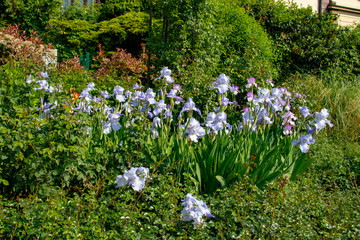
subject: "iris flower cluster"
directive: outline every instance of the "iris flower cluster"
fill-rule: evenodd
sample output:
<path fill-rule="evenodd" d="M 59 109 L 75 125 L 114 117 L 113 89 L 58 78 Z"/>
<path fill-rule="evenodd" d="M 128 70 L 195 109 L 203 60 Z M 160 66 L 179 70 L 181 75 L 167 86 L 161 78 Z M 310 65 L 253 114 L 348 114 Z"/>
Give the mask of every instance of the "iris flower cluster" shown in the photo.
<path fill-rule="evenodd" d="M 103 113 L 102 123 L 104 135 L 113 131 L 117 131 L 123 127 L 145 126 L 135 123 L 147 120 L 149 124 L 144 127 L 151 132 L 154 138 L 158 137 L 158 130 L 164 125 L 164 121 L 173 122 L 173 114 L 175 107 L 185 100 L 181 97 L 180 85 L 176 84 L 169 68 L 164 67 L 156 81 L 161 81 L 161 87 L 157 92 L 150 88 L 144 90 L 137 83 L 133 87 L 133 91 L 126 91 L 120 86 L 115 86 L 111 95 L 106 91 L 100 91 L 101 96 L 96 96 L 91 93 L 96 89 L 94 83 L 89 83 L 79 96 L 80 100 L 72 108 L 73 113 L 81 112 L 93 113 L 98 110 Z M 332 127 L 327 109 L 323 109 L 315 114 L 315 118 L 311 120 L 313 116 L 307 106 L 299 106 L 298 111 L 294 104 L 295 100 L 306 102 L 304 95 L 297 93 L 293 96 L 285 87 L 276 88 L 270 79 L 266 81 L 273 88 L 258 87 L 255 78 L 249 78 L 245 88 L 251 90 L 246 94 L 247 106 L 243 108 L 242 118 L 237 125 L 237 131 L 247 130 L 257 131 L 262 124 L 271 125 L 280 118 L 283 135 L 299 135 L 299 139 L 293 141 L 293 145 L 300 144 L 300 150 L 304 153 L 308 152 L 310 144 L 315 142 L 313 135 L 328 126 Z M 226 96 L 230 91 L 230 94 L 237 95 L 239 91 L 239 87 L 230 84 L 230 78 L 224 74 L 220 74 L 211 89 L 216 90 L 219 103 L 218 108 L 207 114 L 205 122 L 201 123 L 196 117 L 202 116 L 201 110 L 196 105 L 192 98 L 188 98 L 182 107 L 177 118 L 179 122 L 175 124 L 186 137 L 193 142 L 197 142 L 206 134 L 215 134 L 222 133 L 224 129 L 226 134 L 230 133 L 233 126 L 227 122 L 226 108 L 231 105 L 236 105 L 236 101 L 231 102 Z M 35 81 L 30 75 L 26 82 L 36 81 L 40 86 L 34 89 L 51 92 L 55 90 L 46 82 L 49 77 L 46 73 L 41 73 L 43 79 Z M 298 112 L 302 115 L 301 122 L 308 121 L 308 131 L 306 135 L 299 134 L 300 127 Z M 42 103 L 42 109 L 45 113 L 44 116 L 48 116 L 50 111 L 56 107 L 56 103 Z M 112 99 L 121 106 L 107 106 L 108 99 Z M 122 126 L 120 121 L 125 115 L 128 119 L 126 125 Z"/>
<path fill-rule="evenodd" d="M 193 221 L 193 224 L 197 226 L 204 224 L 204 216 L 210 218 L 215 218 L 211 213 L 210 209 L 207 206 L 205 202 L 201 200 L 197 200 L 197 198 L 192 196 L 189 192 L 184 200 L 182 200 L 182 205 L 184 208 L 181 212 L 181 219 L 184 221 Z"/>
<path fill-rule="evenodd" d="M 63 85 L 59 84 L 55 87 L 49 85 L 48 81 L 45 79 L 49 79 L 47 72 L 41 72 L 40 75 L 43 78 L 39 80 L 37 80 L 34 78 L 33 78 L 31 74 L 28 77 L 26 81 L 27 84 L 31 84 L 32 82 L 36 82 L 38 85 L 39 86 L 33 89 L 35 90 L 42 90 L 42 91 L 51 93 L 58 92 L 62 92 L 62 86 Z"/>
<path fill-rule="evenodd" d="M 315 140 L 313 136 L 312 136 L 315 132 L 318 133 L 318 132 L 326 127 L 326 125 L 333 127 L 333 124 L 328 120 L 329 114 L 327 109 L 323 109 L 319 112 L 315 112 L 315 119 L 312 121 L 310 123 L 307 127 L 307 133 L 309 134 L 301 135 L 298 140 L 294 140 L 291 144 L 295 145 L 299 144 L 299 147 L 303 153 L 307 153 L 309 150 L 309 144 L 314 144 Z M 310 110 L 305 106 L 306 107 L 300 107 L 300 111 L 304 118 L 307 118 L 308 116 L 312 117 L 312 114 L 310 114 Z M 311 125 L 315 125 L 312 129 Z"/>
<path fill-rule="evenodd" d="M 238 130 L 242 130 L 245 126 L 252 131 L 256 131 L 258 128 L 258 124 L 272 124 L 277 117 L 281 116 L 282 120 L 281 124 L 284 135 L 291 135 L 296 133 L 295 128 L 300 129 L 303 123 L 298 123 L 298 118 L 294 111 L 296 108 L 292 106 L 293 101 L 299 99 L 306 103 L 302 94 L 296 93 L 293 99 L 290 92 L 285 87 L 279 88 L 274 88 L 270 89 L 258 87 L 257 86 L 254 78 L 250 78 L 246 87 L 247 88 L 257 87 L 257 95 L 249 91 L 246 98 L 247 98 L 249 107 L 244 108 L 243 118 L 242 123 L 239 124 Z M 320 130 L 324 129 L 327 125 L 331 127 L 333 126 L 329 120 L 328 121 L 329 114 L 327 109 L 322 109 L 321 112 L 315 112 L 315 119 L 309 122 L 307 128 L 307 134 L 301 134 L 298 140 L 294 140 L 291 144 L 295 145 L 299 144 L 300 151 L 306 154 L 309 150 L 309 144 L 314 144 L 315 140 L 313 136 L 314 132 L 318 133 Z M 304 121 L 313 116 L 310 111 L 306 106 L 300 106 L 298 109 Z"/>
<path fill-rule="evenodd" d="M 116 179 L 117 184 L 116 188 L 121 187 L 128 185 L 132 187 L 133 190 L 137 191 L 141 191 L 145 186 L 147 179 L 149 179 L 149 169 L 144 167 L 140 167 L 138 168 L 132 168 L 124 173 L 123 175 L 118 175 Z"/>

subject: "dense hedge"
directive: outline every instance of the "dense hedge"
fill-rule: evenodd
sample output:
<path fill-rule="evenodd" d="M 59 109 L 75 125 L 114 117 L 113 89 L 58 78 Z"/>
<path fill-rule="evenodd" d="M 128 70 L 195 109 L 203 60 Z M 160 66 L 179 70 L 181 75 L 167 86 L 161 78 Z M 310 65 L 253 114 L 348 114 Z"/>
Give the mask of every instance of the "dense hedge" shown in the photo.
<path fill-rule="evenodd" d="M 149 16 L 145 13 L 141 12 L 129 12 L 125 14 L 109 20 L 94 23 L 84 20 L 74 19 L 76 20 L 59 20 L 53 19 L 49 21 L 48 36 L 48 41 L 52 42 L 56 48 L 60 49 L 60 54 L 69 57 L 86 51 L 91 52 L 94 57 L 97 50 L 98 43 L 102 44 L 106 51 L 113 51 L 120 46 L 127 46 L 131 49 L 139 47 L 142 40 L 148 31 L 147 24 Z"/>
<path fill-rule="evenodd" d="M 239 5 L 247 9 L 247 13 L 255 18 L 264 28 L 271 37 L 277 47 L 278 60 L 277 64 L 282 71 L 282 76 L 286 78 L 289 73 L 293 73 L 297 71 L 317 73 L 335 68 L 341 70 L 343 74 L 354 75 L 360 73 L 360 32 L 358 27 L 341 27 L 336 23 L 337 17 L 329 13 L 318 14 L 313 12 L 311 8 L 300 8 L 294 4 L 288 4 L 282 1 L 266 0 L 254 1 L 256 0 L 240 0 Z"/>

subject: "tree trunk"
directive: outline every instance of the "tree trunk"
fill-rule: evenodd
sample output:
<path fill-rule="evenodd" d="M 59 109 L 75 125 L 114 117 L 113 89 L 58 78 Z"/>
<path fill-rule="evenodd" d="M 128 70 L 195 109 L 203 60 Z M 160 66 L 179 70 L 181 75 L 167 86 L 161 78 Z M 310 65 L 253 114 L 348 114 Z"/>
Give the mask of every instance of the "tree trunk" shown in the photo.
<path fill-rule="evenodd" d="M 147 62 L 147 81 L 149 84 L 150 80 L 150 73 L 151 57 L 151 53 L 148 46 L 147 49 L 146 47 L 148 57 Z M 153 8 L 152 3 L 150 0 L 149 13 L 150 16 L 149 21 L 149 34 L 148 32 L 149 38 L 152 36 L 152 20 Z"/>
<path fill-rule="evenodd" d="M 167 21 L 164 13 L 163 20 L 162 35 L 162 42 L 165 43 L 166 41 L 166 27 Z"/>

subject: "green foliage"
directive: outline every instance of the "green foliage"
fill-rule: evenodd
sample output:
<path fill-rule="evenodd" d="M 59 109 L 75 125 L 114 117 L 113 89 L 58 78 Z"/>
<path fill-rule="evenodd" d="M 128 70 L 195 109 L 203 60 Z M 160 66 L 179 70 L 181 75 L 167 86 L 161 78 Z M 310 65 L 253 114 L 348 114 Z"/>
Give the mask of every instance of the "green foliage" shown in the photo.
<path fill-rule="evenodd" d="M 64 21 L 55 19 L 51 19 L 49 22 L 48 41 L 53 43 L 58 50 L 59 57 L 71 58 L 75 55 L 80 55 L 78 54 L 85 50 L 92 52 L 95 52 L 97 41 L 97 28 L 96 24 L 91 24 L 90 22 L 83 20 L 70 20 Z M 93 48 L 88 49 L 89 46 Z"/>
<path fill-rule="evenodd" d="M 272 38 L 277 48 L 275 53 L 279 56 L 277 64 L 282 71 L 281 75 L 286 78 L 289 73 L 293 73 L 297 71 L 306 72 L 313 72 L 317 73 L 321 70 L 329 70 L 333 68 L 338 68 L 344 74 L 359 74 L 359 51 L 360 37 L 358 28 L 339 27 L 336 22 L 337 17 L 329 13 L 319 14 L 312 12 L 311 8 L 300 8 L 294 4 L 288 4 L 282 1 L 266 0 L 257 1 L 251 0 L 242 0 L 238 4 L 246 9 L 248 14 L 254 17 L 265 28 L 267 32 Z"/>
<path fill-rule="evenodd" d="M 277 76 L 277 70 L 274 66 L 274 53 L 272 43 L 263 29 L 253 18 L 247 16 L 243 8 L 239 7 L 234 3 L 230 3 L 226 1 L 206 1 L 187 11 L 189 13 L 187 18 L 182 19 L 180 12 L 178 17 L 183 24 L 179 26 L 169 21 L 166 43 L 162 39 L 164 31 L 159 25 L 154 25 L 153 36 L 148 44 L 151 50 L 159 57 L 159 61 L 158 65 L 168 66 L 181 72 L 188 72 L 192 75 L 199 73 L 205 75 L 205 79 L 214 78 L 225 71 L 231 78 L 235 85 L 243 85 L 247 78 L 254 77 L 261 79 L 273 78 Z M 195 81 L 192 77 L 188 81 Z"/>
<path fill-rule="evenodd" d="M 307 72 L 310 71 L 327 70 L 333 68 L 337 68 L 342 71 L 343 74 L 358 74 L 360 71 L 359 53 L 360 47 L 360 31 L 356 28 L 353 29 L 340 27 L 335 23 L 336 18 L 332 15 L 321 15 L 320 17 L 316 15 L 311 15 L 303 19 L 299 24 L 298 29 L 294 31 L 295 26 L 291 26 L 293 32 L 289 33 L 285 33 L 282 43 L 287 51 L 284 55 L 287 57 L 282 59 L 287 64 Z"/>
<path fill-rule="evenodd" d="M 1 167 L 7 170 L 1 173 L 4 179 L 8 180 L 9 186 L 1 189 L 1 193 L 18 193 L 24 191 L 33 191 L 43 184 L 58 185 L 69 185 L 72 178 L 85 181 L 91 173 L 77 172 L 81 165 L 87 165 L 84 153 L 84 148 L 77 147 L 76 144 L 82 141 L 83 137 L 82 130 L 76 118 L 68 118 L 61 116 L 55 120 L 53 119 L 43 120 L 36 107 L 39 103 L 39 96 L 29 93 L 31 90 L 30 86 L 26 86 L 25 80 L 27 76 L 23 73 L 16 75 L 11 70 L 17 71 L 20 69 L 5 69 L 7 78 L 1 80 L 4 87 L 1 92 L 2 101 L 1 102 L 1 120 L 4 124 L 1 127 L 1 146 L 2 158 Z M 53 96 L 42 96 L 46 99 Z"/>
<path fill-rule="evenodd" d="M 1 193 L 12 197 L 27 192 L 34 192 L 47 186 L 78 187 L 89 184 L 93 184 L 96 179 L 102 176 L 108 171 L 106 167 L 119 165 L 124 160 L 120 152 L 115 150 L 113 145 L 100 140 L 91 143 L 92 137 L 86 132 L 91 120 L 89 114 L 70 114 L 76 100 L 69 93 L 69 89 L 65 89 L 56 99 L 58 104 L 63 107 L 58 110 L 54 118 L 48 117 L 42 110 L 43 106 L 40 97 L 46 102 L 54 102 L 54 94 L 33 89 L 36 85 L 25 83 L 28 69 L 21 69 L 21 65 L 15 62 L 11 65 L 7 64 L 2 66 L 3 73 L 1 77 L 1 99 L 0 110 L 1 114 L 0 141 L 1 160 L 0 168 L 7 170 L 0 173 L 0 179 L 9 186 L 0 186 Z M 73 68 L 68 69 L 76 78 L 85 73 L 80 69 Z M 54 86 L 56 81 L 73 80 L 64 78 L 59 73 L 56 80 L 49 82 Z M 33 72 L 32 77 L 38 77 Z"/>
<path fill-rule="evenodd" d="M 148 15 L 144 13 L 129 12 L 121 16 L 108 20 L 97 23 L 92 23 L 88 21 L 79 19 L 71 20 L 61 20 L 53 19 L 49 21 L 48 36 L 47 40 L 53 43 L 59 50 L 59 55 L 67 58 L 84 53 L 85 51 L 89 52 L 94 56 L 96 52 L 97 45 L 102 44 L 105 48 L 106 51 L 115 51 L 117 47 L 125 45 L 130 48 L 138 48 L 147 31 L 147 27 Z"/>
<path fill-rule="evenodd" d="M 204 21 L 204 25 L 210 24 L 211 29 L 215 37 L 209 36 L 214 41 L 220 41 L 219 48 L 223 50 L 220 54 L 220 68 L 218 74 L 222 72 L 229 72 L 229 76 L 232 78 L 235 85 L 241 85 L 245 82 L 247 78 L 252 77 L 259 79 L 276 78 L 276 70 L 273 65 L 274 57 L 272 42 L 269 40 L 267 35 L 258 23 L 252 18 L 246 15 L 244 9 L 237 6 L 237 4 L 231 4 L 223 2 L 209 1 L 209 5 L 214 9 L 203 10 L 213 12 L 212 20 Z M 206 49 L 206 45 L 202 45 L 199 49 L 202 47 Z M 210 56 L 216 58 L 215 56 Z"/>
<path fill-rule="evenodd" d="M 309 105 L 313 106 L 317 106 L 320 108 L 324 107 L 328 109 L 334 122 L 334 127 L 328 130 L 331 134 L 338 136 L 342 139 L 353 141 L 358 141 L 360 136 L 359 134 L 360 130 L 360 81 L 358 77 L 350 77 L 342 74 L 341 70 L 335 69 L 328 72 L 322 72 L 321 76 L 305 75 L 296 74 L 290 77 L 289 77 L 287 85 L 291 88 L 297 91 L 302 92 L 308 96 Z"/>
<path fill-rule="evenodd" d="M 208 135 L 207 133 L 202 139 L 200 143 L 193 143 L 188 139 L 186 139 L 186 134 L 178 130 L 173 130 L 170 125 L 170 122 L 159 127 L 157 138 L 148 130 L 145 146 L 146 151 L 145 155 L 147 162 L 159 166 L 159 171 L 165 173 L 169 171 L 174 172 L 178 180 L 183 181 L 185 175 L 190 177 L 197 188 L 199 192 L 211 194 L 220 188 L 229 187 L 236 182 L 247 182 L 261 189 L 265 187 L 270 183 L 282 176 L 286 179 L 291 180 L 296 180 L 310 166 L 314 159 L 306 159 L 306 154 L 301 153 L 299 148 L 292 145 L 295 135 L 288 136 L 284 136 L 278 122 L 271 126 L 265 124 L 256 131 L 252 131 L 251 127 L 226 135 L 225 130 L 221 133 Z"/>
<path fill-rule="evenodd" d="M 90 4 L 86 5 L 86 6 L 78 1 L 77 1 L 72 4 L 70 4 L 64 7 L 61 15 L 58 19 L 65 20 L 77 20 L 75 19 L 88 21 L 92 23 L 97 22 L 99 13 L 99 6 L 97 6 L 93 1 L 93 4 L 89 5 Z"/>
<path fill-rule="evenodd" d="M 27 0 L 4 0 L 4 8 L 0 8 L 6 13 L 2 16 L 1 21 L 5 20 L 9 24 L 21 24 L 21 28 L 26 31 L 35 30 L 41 34 L 43 34 L 49 20 L 53 18 L 57 18 L 61 12 L 61 8 L 62 0 L 50 0 L 52 1 L 44 0 L 39 0 L 35 1 Z"/>
<path fill-rule="evenodd" d="M 318 140 L 319 144 L 317 144 L 311 153 L 312 158 L 318 159 L 310 168 L 306 175 L 311 175 L 318 180 L 329 189 L 339 188 L 342 189 L 351 189 L 354 184 L 360 184 L 360 171 L 359 167 L 360 161 L 360 147 L 359 143 L 345 140 L 341 141 L 328 136 L 321 136 Z"/>
<path fill-rule="evenodd" d="M 138 49 L 143 40 L 147 33 L 148 29 L 148 21 L 149 17 L 148 14 L 141 12 L 129 12 L 125 14 L 107 21 L 103 21 L 98 24 L 97 37 L 99 43 L 103 44 L 106 50 L 110 51 L 110 50 L 114 51 L 117 47 L 122 46 L 126 47 L 130 50 Z"/>
<path fill-rule="evenodd" d="M 190 186 L 175 184 L 173 176 L 153 174 L 144 191 L 140 193 L 135 193 L 128 187 L 115 189 L 113 180 L 100 180 L 91 188 L 87 188 L 82 195 L 75 194 L 71 195 L 61 189 L 48 189 L 47 195 L 41 194 L 32 195 L 26 198 L 19 198 L 14 201 L 0 198 L 0 234 L 1 238 L 22 237 L 31 238 L 35 237 L 50 238 L 54 236 L 61 238 L 71 237 L 76 238 L 118 238 L 125 239 L 142 238 L 157 239 L 163 237 L 169 239 L 225 239 L 280 238 L 284 239 L 301 238 L 317 239 L 356 238 L 360 237 L 359 212 L 357 207 L 359 203 L 359 196 L 355 189 L 346 192 L 336 189 L 329 191 L 321 187 L 318 182 L 304 179 L 297 183 L 287 185 L 279 181 L 263 191 L 248 191 L 246 185 L 236 184 L 231 188 L 218 191 L 212 196 L 205 195 L 201 197 L 207 204 L 215 218 L 206 220 L 206 225 L 195 229 L 192 224 L 180 221 L 181 201 L 190 190 Z"/>
<path fill-rule="evenodd" d="M 213 193 L 218 187 L 226 187 L 238 180 L 243 180 L 248 178 L 250 183 L 261 189 L 265 187 L 268 183 L 289 172 L 291 179 L 296 179 L 298 174 L 303 172 L 312 161 L 309 159 L 304 162 L 305 154 L 299 154 L 299 150 L 291 146 L 292 139 L 284 138 L 281 137 L 282 133 L 280 129 L 277 130 L 267 127 L 264 131 L 260 130 L 256 132 L 252 132 L 244 130 L 230 137 L 226 134 L 213 136 L 206 136 L 201 143 L 198 149 L 194 151 L 196 166 L 193 173 L 195 175 L 201 189 L 209 193 Z"/>
<path fill-rule="evenodd" d="M 99 21 L 111 20 L 112 19 L 118 17 L 127 13 L 128 12 L 140 12 L 142 4 L 141 5 L 142 0 L 109 0 L 102 4 L 99 10 Z"/>

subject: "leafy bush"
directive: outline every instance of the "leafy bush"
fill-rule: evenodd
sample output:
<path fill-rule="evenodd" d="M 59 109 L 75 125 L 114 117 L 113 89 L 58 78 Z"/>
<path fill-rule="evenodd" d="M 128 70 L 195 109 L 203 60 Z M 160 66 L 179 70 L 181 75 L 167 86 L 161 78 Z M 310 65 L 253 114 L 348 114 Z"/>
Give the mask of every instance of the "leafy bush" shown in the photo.
<path fill-rule="evenodd" d="M 98 26 L 97 34 L 98 42 L 104 46 L 106 51 L 115 51 L 119 47 L 126 48 L 128 51 L 137 52 L 143 40 L 147 34 L 148 30 L 148 25 L 149 17 L 147 13 L 141 12 L 127 12 L 125 14 L 112 19 L 100 22 L 97 24 Z"/>
<path fill-rule="evenodd" d="M 112 19 L 120 16 L 125 14 L 129 12 L 140 12 L 142 6 L 142 2 L 139 0 L 132 1 L 116 0 L 109 0 L 102 4 L 99 10 L 99 21 L 104 21 Z"/>
<path fill-rule="evenodd" d="M 245 83 L 246 79 L 253 77 L 260 79 L 275 78 L 277 70 L 273 67 L 274 56 L 272 43 L 260 25 L 257 24 L 254 19 L 246 15 L 244 9 L 237 6 L 237 4 L 228 4 L 228 2 L 218 3 L 214 1 L 209 3 L 213 5 L 213 18 L 215 21 L 209 24 L 213 24 L 213 29 L 217 31 L 217 36 L 221 39 L 220 42 L 223 47 L 224 52 L 221 53 L 220 60 L 223 63 L 220 71 L 230 70 L 229 74 L 236 85 L 241 85 Z M 209 22 L 204 22 L 205 26 Z"/>
<path fill-rule="evenodd" d="M 2 10 L 1 21 L 5 21 L 9 24 L 20 24 L 22 29 L 29 32 L 32 30 L 39 32 L 41 36 L 45 31 L 47 24 L 50 19 L 57 18 L 60 16 L 62 8 L 61 6 L 62 2 L 61 0 L 54 0 L 50 1 L 44 0 L 33 1 L 25 0 L 18 0 L 14 1 L 10 0 L 4 0 Z"/>
<path fill-rule="evenodd" d="M 10 25 L 6 28 L 0 29 L 0 50 L 1 48 L 0 56 L 3 63 L 14 64 L 17 62 L 21 64 L 21 67 L 27 68 L 31 71 L 45 69 L 47 61 L 55 59 L 55 54 L 50 45 L 44 45 L 44 44 L 35 31 L 30 32 L 30 37 L 26 37 L 26 32 L 19 29 L 19 25 L 10 26 Z"/>
<path fill-rule="evenodd" d="M 282 76 L 286 78 L 289 73 L 293 73 L 297 71 L 309 73 L 313 72 L 317 73 L 321 70 L 329 70 L 333 68 L 337 68 L 341 70 L 343 74 L 350 74 L 355 75 L 359 73 L 359 66 L 360 33 L 358 28 L 341 27 L 336 24 L 336 16 L 329 13 L 319 14 L 315 13 L 309 8 L 300 8 L 294 4 L 288 4 L 283 1 L 265 0 L 258 1 L 250 0 L 239 1 L 239 5 L 247 9 L 247 13 L 257 19 L 272 38 L 277 47 L 278 60 L 278 65 L 282 72 Z"/>
<path fill-rule="evenodd" d="M 112 54 L 110 58 L 104 57 L 98 57 L 97 59 L 99 62 L 99 67 L 95 74 L 98 83 L 103 82 L 108 84 L 107 88 L 114 87 L 116 84 L 121 83 L 121 85 L 129 89 L 142 78 L 147 71 L 146 60 L 147 60 L 147 56 L 144 51 L 137 60 L 134 56 L 122 49 L 118 48 L 116 52 Z"/>
<path fill-rule="evenodd" d="M 57 49 L 60 57 L 71 58 L 82 53 L 86 50 L 91 53 L 95 52 L 96 47 L 98 42 L 96 33 L 97 29 L 96 25 L 84 20 L 68 20 L 64 21 L 55 19 L 51 19 L 49 22 L 48 35 L 47 41 L 52 42 Z"/>
<path fill-rule="evenodd" d="M 147 32 L 148 22 L 148 15 L 145 13 L 130 12 L 112 19 L 96 23 L 92 23 L 88 21 L 78 19 L 70 20 L 64 20 L 52 19 L 49 21 L 48 36 L 47 41 L 52 42 L 59 50 L 59 54 L 65 57 L 71 58 L 75 55 L 83 54 L 85 51 L 89 52 L 94 56 L 96 52 L 96 48 L 98 44 L 102 44 L 102 46 L 106 46 L 106 51 L 114 51 L 119 47 L 123 46 L 133 50 L 139 48 L 143 38 Z"/>
<path fill-rule="evenodd" d="M 62 13 L 59 19 L 66 20 L 83 20 L 88 21 L 92 23 L 94 23 L 98 21 L 99 10 L 99 6 L 93 0 L 92 4 L 88 4 L 85 6 L 82 2 L 81 4 L 78 0 L 73 3 L 66 6 L 62 9 Z"/>
<path fill-rule="evenodd" d="M 237 4 L 226 1 L 205 1 L 196 8 L 192 9 L 193 13 L 183 20 L 183 25 L 179 28 L 176 24 L 168 26 L 168 37 L 167 42 L 160 45 L 155 43 L 161 42 L 161 34 L 163 34 L 163 29 L 156 25 L 154 27 L 154 34 L 149 43 L 150 48 L 159 58 L 159 60 L 163 62 L 155 64 L 168 66 L 182 73 L 187 68 L 191 68 L 187 71 L 194 75 L 194 69 L 209 78 L 214 78 L 223 72 L 227 72 L 237 86 L 244 84 L 249 77 L 254 77 L 260 79 L 275 78 L 277 75 L 277 70 L 274 66 L 274 55 L 272 43 L 263 29 L 252 17 L 247 16 L 243 8 L 237 6 Z"/>

